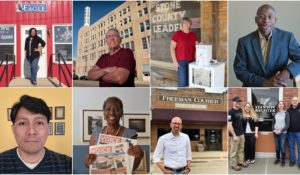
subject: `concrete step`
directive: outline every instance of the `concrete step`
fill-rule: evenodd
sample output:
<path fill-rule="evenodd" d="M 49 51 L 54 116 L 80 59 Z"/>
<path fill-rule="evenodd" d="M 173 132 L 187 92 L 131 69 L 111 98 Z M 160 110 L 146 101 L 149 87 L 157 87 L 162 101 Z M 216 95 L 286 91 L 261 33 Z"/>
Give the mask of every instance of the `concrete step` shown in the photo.
<path fill-rule="evenodd" d="M 191 170 L 190 174 L 228 174 L 227 164 L 228 160 L 228 156 L 227 151 L 205 151 L 203 152 L 192 152 Z M 150 173 L 155 174 L 162 174 L 162 172 L 158 167 L 158 166 L 153 163 L 152 158 L 153 153 L 151 153 L 151 168 Z"/>
<path fill-rule="evenodd" d="M 58 87 L 58 83 L 53 83 L 54 80 L 51 81 L 47 78 L 37 78 L 37 85 L 35 86 L 32 85 L 30 81 L 30 79 L 22 78 L 14 78 L 16 79 L 12 79 L 11 83 L 10 81 L 9 87 Z"/>
<path fill-rule="evenodd" d="M 48 78 L 48 79 L 51 83 L 55 85 L 55 87 L 68 87 L 62 83 L 61 84 L 60 86 L 59 84 L 59 80 L 55 78 Z"/>

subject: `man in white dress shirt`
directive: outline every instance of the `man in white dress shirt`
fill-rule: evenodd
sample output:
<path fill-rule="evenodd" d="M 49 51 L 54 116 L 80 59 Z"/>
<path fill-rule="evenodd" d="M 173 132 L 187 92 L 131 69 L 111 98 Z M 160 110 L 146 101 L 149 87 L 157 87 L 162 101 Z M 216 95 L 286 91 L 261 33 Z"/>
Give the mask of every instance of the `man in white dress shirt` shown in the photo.
<path fill-rule="evenodd" d="M 181 132 L 180 132 L 182 128 L 182 122 L 181 118 L 177 117 L 174 117 L 171 121 L 170 126 L 172 130 L 171 131 L 171 132 L 160 137 L 156 146 L 153 157 L 153 162 L 157 164 L 157 166 L 161 169 L 164 174 L 188 174 L 190 171 L 190 165 L 192 157 L 191 152 L 191 145 L 190 140 L 188 135 Z M 163 158 L 164 162 L 161 161 L 161 158 Z"/>

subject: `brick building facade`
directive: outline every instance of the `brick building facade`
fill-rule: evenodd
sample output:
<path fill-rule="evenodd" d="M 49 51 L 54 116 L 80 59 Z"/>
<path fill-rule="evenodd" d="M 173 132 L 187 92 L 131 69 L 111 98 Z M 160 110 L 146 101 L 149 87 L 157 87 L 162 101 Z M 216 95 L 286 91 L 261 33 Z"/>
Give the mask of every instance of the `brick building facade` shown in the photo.
<path fill-rule="evenodd" d="M 114 28 L 118 29 L 121 35 L 122 39 L 121 47 L 125 48 L 129 48 L 134 51 L 134 56 L 136 61 L 137 81 L 146 83 L 150 81 L 150 67 L 149 62 L 150 54 L 149 56 L 150 44 L 150 33 L 149 6 L 149 2 L 143 1 L 125 1 L 125 2 L 100 19 L 94 23 L 90 25 L 83 25 L 80 29 L 78 33 L 78 41 L 77 45 L 78 47 L 77 51 L 76 68 L 75 70 L 76 74 L 80 76 L 87 75 L 88 70 L 95 64 L 99 57 L 103 54 L 108 53 L 108 48 L 106 44 L 105 37 L 107 32 L 109 28 Z"/>
<path fill-rule="evenodd" d="M 182 12 L 183 15 L 191 18 L 193 22 L 192 31 L 196 33 L 198 40 L 206 44 L 211 44 L 213 49 L 212 52 L 212 58 L 217 60 L 219 62 L 223 62 L 227 63 L 227 1 L 202 1 L 198 2 L 186 1 L 178 1 L 178 4 L 173 6 L 171 10 L 167 10 L 163 12 L 159 11 L 161 15 L 169 15 L 171 11 L 178 12 Z M 160 1 L 156 1 L 151 4 L 151 14 L 152 18 L 151 22 L 152 29 L 151 42 L 151 82 L 153 86 L 177 86 L 177 79 L 176 72 L 171 59 L 169 48 L 171 40 L 171 35 L 177 30 L 168 31 L 163 33 L 157 32 L 156 33 L 154 25 L 158 24 L 163 25 L 167 25 L 171 23 L 180 23 L 180 15 L 178 15 L 178 18 L 163 22 L 156 22 L 153 18 L 158 12 L 155 8 L 159 2 L 162 4 L 166 2 Z M 155 44 L 155 40 L 159 40 L 161 36 L 164 40 L 157 47 Z M 225 82 L 224 83 L 226 88 L 227 85 L 227 71 L 225 71 Z M 227 64 L 225 64 L 225 70 L 227 69 Z M 172 6 L 171 2 L 168 6 Z"/>
<path fill-rule="evenodd" d="M 227 127 L 226 123 L 227 113 L 227 94 L 226 89 L 223 89 L 217 93 L 207 92 L 203 89 L 153 89 L 151 94 L 152 104 L 151 138 L 151 151 L 154 151 L 159 137 L 164 134 L 170 132 L 170 128 L 169 123 L 173 117 L 178 116 L 182 118 L 183 122 L 183 129 L 182 131 L 190 136 L 192 151 L 197 151 L 197 143 L 201 140 L 205 141 L 206 145 L 206 150 L 212 150 L 227 151 Z"/>

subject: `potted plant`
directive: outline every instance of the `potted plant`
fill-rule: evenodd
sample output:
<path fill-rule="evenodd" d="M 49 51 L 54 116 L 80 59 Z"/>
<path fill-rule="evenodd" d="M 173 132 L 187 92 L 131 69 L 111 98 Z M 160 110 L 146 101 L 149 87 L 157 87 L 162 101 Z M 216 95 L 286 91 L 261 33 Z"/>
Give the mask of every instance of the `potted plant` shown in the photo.
<path fill-rule="evenodd" d="M 204 151 L 206 146 L 204 140 L 200 140 L 197 144 L 197 148 L 198 152 L 203 152 Z"/>

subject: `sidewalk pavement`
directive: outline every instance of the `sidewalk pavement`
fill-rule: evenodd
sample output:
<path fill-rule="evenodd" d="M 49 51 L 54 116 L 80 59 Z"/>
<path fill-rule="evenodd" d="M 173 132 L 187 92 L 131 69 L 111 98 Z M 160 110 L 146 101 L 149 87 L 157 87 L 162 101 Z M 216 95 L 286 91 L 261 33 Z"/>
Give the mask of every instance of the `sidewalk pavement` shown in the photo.
<path fill-rule="evenodd" d="M 192 152 L 191 170 L 190 174 L 227 174 L 228 172 L 227 166 L 228 168 L 227 161 L 228 157 L 227 152 L 217 151 L 206 151 L 204 152 Z M 162 174 L 161 170 L 154 164 L 152 162 L 152 157 L 153 153 L 151 153 L 151 169 L 150 173 L 155 174 Z"/>
<path fill-rule="evenodd" d="M 248 168 L 241 168 L 243 169 L 239 171 L 235 171 L 229 167 L 229 174 L 300 174 L 300 170 L 296 163 L 293 167 L 289 167 L 289 160 L 286 161 L 286 163 L 285 167 L 281 167 L 281 165 L 279 164 L 275 165 L 273 162 L 275 161 L 275 158 L 257 158 L 254 160 L 256 160 L 255 164 L 252 164 L 247 167 Z"/>
<path fill-rule="evenodd" d="M 99 86 L 99 82 L 98 81 L 84 80 L 73 80 L 73 86 L 76 87 L 97 87 Z M 135 81 L 135 86 L 138 87 L 149 87 L 149 82 L 147 82 Z"/>
<path fill-rule="evenodd" d="M 31 84 L 30 79 L 22 78 L 14 78 L 16 79 L 12 79 L 11 83 L 10 81 L 9 87 L 56 87 L 57 82 L 54 82 L 54 78 L 51 83 L 50 79 L 46 78 L 37 78 L 37 85 L 35 86 Z"/>

